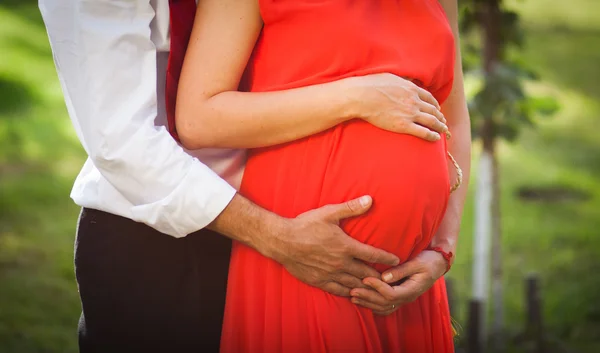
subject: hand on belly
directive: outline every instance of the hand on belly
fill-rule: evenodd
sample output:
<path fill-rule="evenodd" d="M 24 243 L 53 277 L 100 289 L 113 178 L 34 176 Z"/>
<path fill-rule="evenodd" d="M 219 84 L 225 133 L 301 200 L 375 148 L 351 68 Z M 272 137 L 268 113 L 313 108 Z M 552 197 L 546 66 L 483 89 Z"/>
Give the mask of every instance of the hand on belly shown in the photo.
<path fill-rule="evenodd" d="M 449 181 L 445 145 L 444 141 L 430 142 L 411 136 L 387 132 L 362 121 L 354 120 L 311 137 L 283 145 L 254 151 L 249 158 L 246 173 L 270 171 L 268 180 L 260 180 L 265 185 L 269 185 L 268 194 L 260 195 L 259 204 L 277 213 L 278 209 L 294 211 L 281 216 L 292 217 L 317 207 L 343 202 L 365 194 L 373 197 L 373 207 L 363 216 L 344 221 L 343 228 L 351 236 L 360 241 L 395 254 L 403 261 L 427 247 L 444 214 L 449 194 Z"/>

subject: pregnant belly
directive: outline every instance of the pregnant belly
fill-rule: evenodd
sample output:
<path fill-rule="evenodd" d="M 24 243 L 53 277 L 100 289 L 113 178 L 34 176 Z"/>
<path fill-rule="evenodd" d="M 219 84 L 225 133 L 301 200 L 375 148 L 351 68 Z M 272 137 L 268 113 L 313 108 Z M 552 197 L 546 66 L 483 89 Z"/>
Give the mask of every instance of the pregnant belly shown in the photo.
<path fill-rule="evenodd" d="M 304 212 L 324 205 L 343 202 L 362 195 L 371 195 L 374 201 L 371 209 L 363 216 L 343 221 L 342 226 L 349 235 L 363 242 L 394 253 L 404 261 L 427 247 L 445 212 L 449 191 L 449 184 L 444 140 L 432 143 L 407 135 L 396 134 L 381 130 L 362 121 L 354 120 L 313 136 L 287 144 L 251 151 L 249 157 L 240 192 L 259 205 L 285 217 L 294 217 Z"/>

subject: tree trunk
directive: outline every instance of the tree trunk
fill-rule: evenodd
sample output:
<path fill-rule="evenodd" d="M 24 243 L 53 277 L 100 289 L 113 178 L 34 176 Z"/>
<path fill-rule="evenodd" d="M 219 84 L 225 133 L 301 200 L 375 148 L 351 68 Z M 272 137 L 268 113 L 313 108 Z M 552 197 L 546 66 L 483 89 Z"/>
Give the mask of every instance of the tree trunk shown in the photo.
<path fill-rule="evenodd" d="M 493 346 L 502 351 L 504 339 L 502 335 L 504 328 L 503 316 L 504 311 L 503 306 L 502 257 L 502 241 L 501 234 L 500 201 L 499 168 L 496 154 L 495 135 L 493 117 L 491 116 L 486 119 L 487 124 L 482 134 L 484 149 L 490 152 L 492 169 L 491 174 L 492 202 L 491 207 L 491 242 L 492 248 L 491 252 L 492 272 L 492 325 L 491 334 L 493 338 Z M 485 37 L 484 52 L 484 62 L 486 78 L 493 72 L 497 63 L 502 59 L 503 45 L 502 38 L 500 34 L 501 20 L 500 0 L 488 0 L 485 7 L 483 28 Z"/>
<path fill-rule="evenodd" d="M 495 143 L 495 126 L 493 116 L 485 116 L 480 135 L 482 139 L 483 147 L 479 163 L 478 180 L 476 194 L 475 229 L 475 236 L 473 278 L 473 298 L 482 302 L 481 317 L 479 321 L 482 326 L 479 332 L 483 336 L 479 338 L 485 345 L 487 334 L 486 325 L 487 321 L 486 308 L 488 303 L 490 268 L 490 245 L 494 245 L 492 254 L 494 274 L 493 280 L 494 288 L 493 296 L 494 310 L 494 323 L 492 332 L 495 338 L 502 340 L 500 334 L 503 325 L 502 320 L 503 305 L 502 296 L 501 248 L 499 213 L 500 209 L 498 174 Z M 494 73 L 495 67 L 501 58 L 502 48 L 502 39 L 499 32 L 501 23 L 500 0 L 488 0 L 480 3 L 479 22 L 483 32 L 483 63 L 486 82 Z"/>
<path fill-rule="evenodd" d="M 491 230 L 492 242 L 491 258 L 492 266 L 492 292 L 491 296 L 492 306 L 492 326 L 491 331 L 493 347 L 499 352 L 503 352 L 505 347 L 505 340 L 503 336 L 504 327 L 503 284 L 502 257 L 502 250 L 500 198 L 499 171 L 498 162 L 496 153 L 492 153 L 492 160 L 492 231 Z"/>
<path fill-rule="evenodd" d="M 481 307 L 480 313 L 481 317 L 477 321 L 481 326 L 477 331 L 481 336 L 477 341 L 482 342 L 485 346 L 486 328 L 486 309 L 488 301 L 490 269 L 489 265 L 490 255 L 490 234 L 492 218 L 492 199 L 493 151 L 484 148 L 479 159 L 476 194 L 475 223 L 474 255 L 473 270 L 473 299 L 479 302 Z"/>

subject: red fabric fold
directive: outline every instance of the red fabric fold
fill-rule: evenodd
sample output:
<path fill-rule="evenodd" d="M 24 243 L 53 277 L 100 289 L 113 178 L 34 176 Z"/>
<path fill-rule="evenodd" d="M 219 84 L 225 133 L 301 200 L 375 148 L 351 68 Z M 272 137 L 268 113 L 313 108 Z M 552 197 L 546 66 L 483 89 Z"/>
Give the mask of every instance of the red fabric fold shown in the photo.
<path fill-rule="evenodd" d="M 172 136 L 178 141 L 180 141 L 176 130 L 175 119 L 175 114 L 176 100 L 179 80 L 182 68 L 183 62 L 193 26 L 196 9 L 196 4 L 195 0 L 169 0 L 170 12 L 170 24 L 171 28 L 170 37 L 170 51 L 167 70 L 166 85 L 166 107 L 167 113 L 168 129 Z"/>

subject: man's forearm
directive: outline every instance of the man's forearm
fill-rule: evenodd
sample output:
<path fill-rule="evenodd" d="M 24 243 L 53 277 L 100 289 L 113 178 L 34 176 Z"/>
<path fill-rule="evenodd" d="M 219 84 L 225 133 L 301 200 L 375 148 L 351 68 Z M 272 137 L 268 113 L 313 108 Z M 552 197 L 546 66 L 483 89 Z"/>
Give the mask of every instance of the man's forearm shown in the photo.
<path fill-rule="evenodd" d="M 369 197 L 363 197 L 335 205 L 329 205 L 306 212 L 294 218 L 282 218 L 254 204 L 237 193 L 231 202 L 217 218 L 210 224 L 209 228 L 247 245 L 279 263 L 293 276 L 303 282 L 339 296 L 349 296 L 350 289 L 365 286 L 361 283 L 362 278 L 378 276 L 379 273 L 363 261 L 393 266 L 398 264 L 399 259 L 394 255 L 359 242 L 345 234 L 338 224 L 343 219 L 362 215 L 369 209 L 372 203 Z"/>
<path fill-rule="evenodd" d="M 257 250 L 267 257 L 271 257 L 269 250 L 272 239 L 274 235 L 282 234 L 286 231 L 288 223 L 286 218 L 277 215 L 262 208 L 239 194 L 236 194 L 230 203 L 223 211 L 208 227 L 208 228 L 228 237 L 241 242 Z"/>

